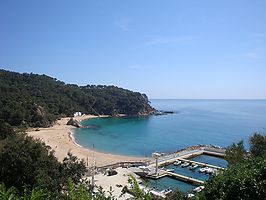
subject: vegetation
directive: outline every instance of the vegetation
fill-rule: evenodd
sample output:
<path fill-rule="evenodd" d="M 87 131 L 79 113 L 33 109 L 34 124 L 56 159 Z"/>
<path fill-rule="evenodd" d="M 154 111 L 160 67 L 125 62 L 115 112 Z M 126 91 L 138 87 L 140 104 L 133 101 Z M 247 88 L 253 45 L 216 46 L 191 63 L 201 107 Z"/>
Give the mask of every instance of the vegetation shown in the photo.
<path fill-rule="evenodd" d="M 261 156 L 265 155 L 266 151 L 266 136 L 264 135 L 262 135 L 258 133 L 254 133 L 252 137 L 251 136 L 249 141 L 250 143 L 250 152 L 253 157 L 260 156 Z"/>
<path fill-rule="evenodd" d="M 30 190 L 36 188 L 46 190 L 52 192 L 60 192 L 68 183 L 68 179 L 71 178 L 76 184 L 84 174 L 86 170 L 84 162 L 77 160 L 77 158 L 69 153 L 62 163 L 58 162 L 51 149 L 42 142 L 41 142 L 23 134 L 17 134 L 16 136 L 10 137 L 0 141 L 0 181 L 5 183 L 6 187 L 16 187 L 19 192 L 24 192 L 25 187 Z"/>
<path fill-rule="evenodd" d="M 84 185 L 83 184 L 77 185 L 75 185 L 70 179 L 66 192 L 61 194 L 57 194 L 38 189 L 34 189 L 31 191 L 24 191 L 23 194 L 19 194 L 16 189 L 17 188 L 13 187 L 7 189 L 5 185 L 4 184 L 0 184 L 0 199 L 3 200 L 93 200 L 112 200 L 116 199 L 111 195 L 113 194 L 108 194 L 106 195 L 104 191 L 103 192 L 101 188 L 98 188 L 93 192 Z"/>
<path fill-rule="evenodd" d="M 4 70 L 0 70 L 0 120 L 1 120 L 13 126 L 49 127 L 57 118 L 65 116 L 72 116 L 74 112 L 79 111 L 88 114 L 96 114 L 113 115 L 121 113 L 128 115 L 148 114 L 152 112 L 153 108 L 149 104 L 148 99 L 146 95 L 113 86 L 92 85 L 82 86 L 67 84 L 45 75 L 29 74 L 21 74 Z"/>
<path fill-rule="evenodd" d="M 150 192 L 147 189 L 147 192 L 145 192 L 140 188 L 136 179 L 132 176 L 131 175 L 128 181 L 130 183 L 131 187 L 131 189 L 129 191 L 133 194 L 135 199 L 137 200 L 142 199 L 148 200 L 152 200 L 152 196 Z"/>
<path fill-rule="evenodd" d="M 231 164 L 228 169 L 218 175 L 213 177 L 206 183 L 205 188 L 199 196 L 198 199 L 209 200 L 215 200 L 217 199 L 228 200 L 232 199 L 236 200 L 240 200 L 266 199 L 266 152 L 265 154 L 266 146 L 266 137 L 260 134 L 256 133 L 250 137 L 250 144 L 251 154 L 249 155 L 247 154 L 242 141 L 229 147 L 226 152 L 227 153 L 226 157 Z"/>
<path fill-rule="evenodd" d="M 246 151 L 244 147 L 243 140 L 241 141 L 240 142 L 236 144 L 234 143 L 226 149 L 225 158 L 228 162 L 230 164 L 235 164 L 241 162 L 244 158 L 246 154 Z"/>
<path fill-rule="evenodd" d="M 207 183 L 204 190 L 200 196 L 200 199 L 206 200 L 210 199 L 211 200 L 221 199 L 225 200 L 230 199 L 238 200 L 243 199 L 247 200 L 260 199 L 266 199 L 266 154 L 262 157 L 257 157 L 248 159 L 236 164 L 231 166 L 224 172 L 214 177 L 209 181 Z"/>

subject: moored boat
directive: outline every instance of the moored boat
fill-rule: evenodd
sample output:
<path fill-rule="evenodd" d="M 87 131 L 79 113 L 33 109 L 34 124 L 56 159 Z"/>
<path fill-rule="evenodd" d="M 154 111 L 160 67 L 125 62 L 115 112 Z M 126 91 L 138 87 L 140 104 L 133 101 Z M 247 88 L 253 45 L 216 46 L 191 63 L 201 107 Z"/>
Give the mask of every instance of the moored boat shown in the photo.
<path fill-rule="evenodd" d="M 165 169 L 165 171 L 170 172 L 174 172 L 174 169 L 170 168 L 171 169 Z"/>
<path fill-rule="evenodd" d="M 192 165 L 188 168 L 191 170 L 197 169 L 196 168 L 200 165 L 195 164 Z"/>
<path fill-rule="evenodd" d="M 178 161 L 175 161 L 174 164 L 176 166 L 180 165 L 182 163 L 179 159 Z"/>
<path fill-rule="evenodd" d="M 181 167 L 184 167 L 182 168 L 189 166 L 191 164 L 187 162 L 186 162 L 182 164 L 181 163 Z"/>

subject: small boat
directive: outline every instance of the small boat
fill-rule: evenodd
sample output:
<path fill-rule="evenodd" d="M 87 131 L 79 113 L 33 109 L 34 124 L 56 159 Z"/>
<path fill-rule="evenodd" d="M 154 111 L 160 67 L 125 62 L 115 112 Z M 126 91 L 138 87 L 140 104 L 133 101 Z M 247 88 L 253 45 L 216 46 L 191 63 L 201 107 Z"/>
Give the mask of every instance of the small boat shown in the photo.
<path fill-rule="evenodd" d="M 195 195 L 191 193 L 190 193 L 185 196 L 189 199 L 195 197 Z"/>
<path fill-rule="evenodd" d="M 175 164 L 173 165 L 177 166 L 181 164 L 182 162 L 179 160 L 173 163 Z"/>
<path fill-rule="evenodd" d="M 200 186 L 192 190 L 195 192 L 199 192 L 203 190 L 204 188 L 204 186 Z"/>
<path fill-rule="evenodd" d="M 217 169 L 210 168 L 206 168 L 206 169 L 205 173 L 210 174 L 212 174 L 217 173 Z"/>
<path fill-rule="evenodd" d="M 182 164 L 181 163 L 181 167 L 184 167 L 182 168 L 189 166 L 191 164 L 187 162 L 186 162 Z"/>
<path fill-rule="evenodd" d="M 205 173 L 206 172 L 206 168 L 202 168 L 200 169 L 199 170 L 200 173 Z"/>
<path fill-rule="evenodd" d="M 173 192 L 170 188 L 166 188 L 168 189 L 165 189 L 159 192 L 161 193 L 165 195 L 166 195 Z"/>
<path fill-rule="evenodd" d="M 190 166 L 189 169 L 192 170 L 196 169 L 198 166 L 197 164 L 194 164 Z"/>
<path fill-rule="evenodd" d="M 174 169 L 172 168 L 168 169 L 167 169 L 164 171 L 170 172 L 174 172 Z"/>

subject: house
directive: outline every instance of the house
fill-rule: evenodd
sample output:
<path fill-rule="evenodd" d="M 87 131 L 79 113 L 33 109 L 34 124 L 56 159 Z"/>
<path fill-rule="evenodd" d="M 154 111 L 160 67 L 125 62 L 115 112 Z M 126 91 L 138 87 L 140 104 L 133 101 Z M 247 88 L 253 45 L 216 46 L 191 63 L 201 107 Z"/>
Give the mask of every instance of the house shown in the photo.
<path fill-rule="evenodd" d="M 82 116 L 82 113 L 80 112 L 75 112 L 74 115 L 75 116 L 73 117 Z"/>

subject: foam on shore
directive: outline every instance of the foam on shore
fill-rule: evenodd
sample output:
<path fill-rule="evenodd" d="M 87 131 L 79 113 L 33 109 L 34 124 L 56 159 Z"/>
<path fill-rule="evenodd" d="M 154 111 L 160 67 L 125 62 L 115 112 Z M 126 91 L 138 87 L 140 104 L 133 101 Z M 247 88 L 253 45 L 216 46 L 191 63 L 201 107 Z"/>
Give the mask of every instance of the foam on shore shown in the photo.
<path fill-rule="evenodd" d="M 69 136 L 73 143 L 77 146 L 83 148 L 83 146 L 82 146 L 76 142 L 74 135 L 74 132 L 71 130 L 69 130 Z"/>

